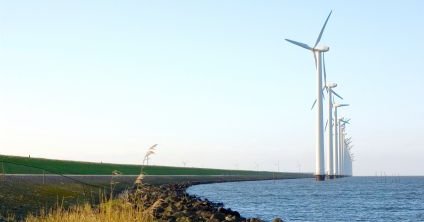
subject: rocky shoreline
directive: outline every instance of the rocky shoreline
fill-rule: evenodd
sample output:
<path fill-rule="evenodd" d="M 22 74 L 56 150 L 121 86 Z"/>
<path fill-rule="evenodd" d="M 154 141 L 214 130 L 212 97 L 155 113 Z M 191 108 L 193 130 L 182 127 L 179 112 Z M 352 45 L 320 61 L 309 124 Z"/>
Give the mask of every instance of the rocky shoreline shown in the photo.
<path fill-rule="evenodd" d="M 202 199 L 193 195 L 189 195 L 186 191 L 188 187 L 200 183 L 182 183 L 178 184 L 156 185 L 139 184 L 130 192 L 129 197 L 130 202 L 135 203 L 141 203 L 143 208 L 153 217 L 155 221 L 162 222 L 201 222 L 205 221 L 218 222 L 222 221 L 239 222 L 258 222 L 263 221 L 258 218 L 245 218 L 236 211 L 225 208 L 223 203 L 214 203 L 206 199 Z M 272 222 L 280 222 L 284 220 L 279 218 L 275 218 Z"/>

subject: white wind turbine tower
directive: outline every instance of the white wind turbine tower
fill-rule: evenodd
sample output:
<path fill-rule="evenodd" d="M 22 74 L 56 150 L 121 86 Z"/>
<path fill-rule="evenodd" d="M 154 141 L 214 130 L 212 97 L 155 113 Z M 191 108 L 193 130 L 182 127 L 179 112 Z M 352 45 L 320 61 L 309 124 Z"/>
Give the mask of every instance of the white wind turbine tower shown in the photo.
<path fill-rule="evenodd" d="M 330 84 L 326 84 L 326 89 L 327 87 L 329 97 L 328 100 L 328 120 L 326 124 L 326 128 L 328 123 L 329 124 L 330 124 L 329 130 L 327 136 L 328 134 L 328 147 L 327 158 L 328 162 L 327 163 L 328 175 L 329 179 L 334 179 L 336 174 L 335 168 L 335 162 L 334 160 L 335 156 L 333 153 L 335 152 L 333 146 L 334 146 L 333 141 L 333 109 L 334 99 L 333 94 L 341 99 L 344 99 L 334 91 L 333 88 L 337 87 L 337 83 L 328 83 Z M 325 72 L 325 62 L 324 64 L 324 74 Z M 337 120 L 337 115 L 336 118 Z"/>
<path fill-rule="evenodd" d="M 346 106 L 349 106 L 349 104 L 340 104 L 336 103 L 338 104 L 334 104 L 334 118 L 335 122 L 334 125 L 335 129 L 334 134 L 334 146 L 333 159 L 334 163 L 333 163 L 335 171 L 335 175 L 336 177 L 340 176 L 340 163 L 339 159 L 340 155 L 339 156 L 340 151 L 339 134 L 339 125 L 338 112 L 338 108 Z"/>
<path fill-rule="evenodd" d="M 346 145 L 345 141 L 346 131 L 345 133 L 346 126 L 343 122 L 341 128 L 341 135 L 340 133 L 341 138 L 340 142 L 341 144 L 340 158 L 341 174 L 344 178 L 346 176 L 345 165 L 345 149 Z"/>
<path fill-rule="evenodd" d="M 288 39 L 284 39 L 291 43 L 311 51 L 313 52 L 317 74 L 317 86 L 316 90 L 317 94 L 317 126 L 316 149 L 316 169 L 315 174 L 316 180 L 320 181 L 325 180 L 324 155 L 324 136 L 323 115 L 322 92 L 322 72 L 321 63 L 322 65 L 321 57 L 322 53 L 329 51 L 329 47 L 324 45 L 319 44 L 323 33 L 327 23 L 330 17 L 332 12 L 330 12 L 323 26 L 315 43 L 313 47 L 310 46 L 304 43 L 299 42 Z"/>

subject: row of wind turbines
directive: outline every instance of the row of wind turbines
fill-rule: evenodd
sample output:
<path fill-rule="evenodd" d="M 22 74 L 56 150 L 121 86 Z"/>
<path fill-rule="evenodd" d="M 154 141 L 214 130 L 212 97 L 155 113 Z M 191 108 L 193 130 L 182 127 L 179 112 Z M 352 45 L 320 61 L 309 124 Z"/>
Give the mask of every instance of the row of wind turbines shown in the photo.
<path fill-rule="evenodd" d="M 352 163 L 354 160 L 352 150 L 351 137 L 347 137 L 346 130 L 346 125 L 349 124 L 350 119 L 343 117 L 339 118 L 338 113 L 338 109 L 344 107 L 349 106 L 349 104 L 343 104 L 335 102 L 335 96 L 339 99 L 344 99 L 333 90 L 337 87 L 337 83 L 327 83 L 327 74 L 326 74 L 324 54 L 329 51 L 329 47 L 320 43 L 321 38 L 328 21 L 332 13 L 331 10 L 323 26 L 313 47 L 306 44 L 288 39 L 284 39 L 291 43 L 313 52 L 317 78 L 317 89 L 316 87 L 317 98 L 313 104 L 311 109 L 313 109 L 315 105 L 317 106 L 316 141 L 316 165 L 315 176 L 316 180 L 321 181 L 325 180 L 325 178 L 332 179 L 348 176 L 352 176 Z M 328 120 L 324 128 L 323 115 L 323 102 L 325 91 L 328 95 Z M 324 133 L 328 127 L 327 136 L 326 164 L 325 165 L 324 150 Z M 324 87 L 323 84 L 323 77 L 324 79 Z"/>

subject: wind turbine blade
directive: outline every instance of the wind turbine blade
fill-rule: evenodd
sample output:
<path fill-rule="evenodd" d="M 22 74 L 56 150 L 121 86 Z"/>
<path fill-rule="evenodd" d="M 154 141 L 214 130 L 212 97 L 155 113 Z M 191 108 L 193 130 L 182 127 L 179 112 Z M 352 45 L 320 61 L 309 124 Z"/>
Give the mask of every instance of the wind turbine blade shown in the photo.
<path fill-rule="evenodd" d="M 344 118 L 341 120 L 347 123 L 351 122 L 350 121 L 350 119 L 346 119 Z"/>
<path fill-rule="evenodd" d="M 338 97 L 343 100 L 343 98 L 333 90 L 332 89 L 332 93 Z"/>
<path fill-rule="evenodd" d="M 328 121 L 327 119 L 325 127 L 325 132 L 328 124 Z"/>
<path fill-rule="evenodd" d="M 322 90 L 322 95 L 323 99 L 325 99 L 324 92 L 325 87 L 323 87 Z M 317 101 L 317 99 L 314 100 L 316 101 L 314 101 L 312 106 L 311 109 L 311 111 L 314 107 Z"/>
<path fill-rule="evenodd" d="M 304 43 L 299 42 L 288 39 L 284 39 L 287 41 L 291 43 L 299 46 L 306 49 L 311 50 L 313 50 L 311 49 L 313 48 L 308 45 Z"/>
<path fill-rule="evenodd" d="M 315 52 L 312 51 L 314 58 L 315 64 L 316 70 L 317 68 L 317 60 Z"/>
<path fill-rule="evenodd" d="M 351 144 L 351 141 L 346 141 L 344 142 L 348 145 Z"/>
<path fill-rule="evenodd" d="M 344 120 L 339 120 L 342 122 L 346 124 L 351 124 L 349 122 Z"/>
<path fill-rule="evenodd" d="M 332 12 L 331 10 L 322 28 L 318 37 L 314 46 L 314 48 L 317 46 L 320 41 L 325 28 L 328 21 L 332 13 Z"/>
<path fill-rule="evenodd" d="M 323 62 L 323 68 L 324 82 L 325 86 L 327 86 L 326 71 L 324 55 L 326 53 L 322 53 L 322 57 L 323 59 L 322 64 Z M 327 87 L 325 87 L 327 92 L 328 94 L 328 90 Z"/>
<path fill-rule="evenodd" d="M 312 106 L 311 109 L 311 111 L 314 107 L 317 101 L 317 99 L 314 100 L 316 101 L 314 101 Z"/>

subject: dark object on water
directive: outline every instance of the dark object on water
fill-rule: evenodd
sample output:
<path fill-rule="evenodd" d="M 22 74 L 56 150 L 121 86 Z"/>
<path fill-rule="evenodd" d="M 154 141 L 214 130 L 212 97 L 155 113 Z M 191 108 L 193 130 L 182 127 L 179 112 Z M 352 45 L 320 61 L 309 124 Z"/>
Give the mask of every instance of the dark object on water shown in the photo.
<path fill-rule="evenodd" d="M 316 181 L 324 181 L 325 179 L 325 175 L 315 175 Z"/>

